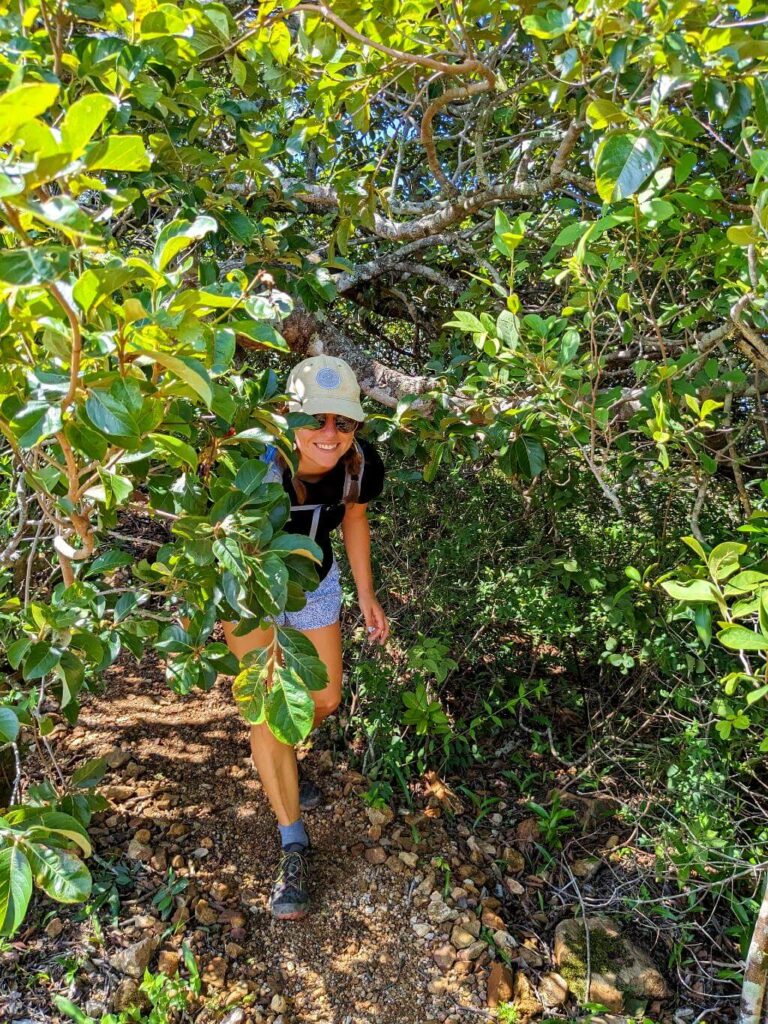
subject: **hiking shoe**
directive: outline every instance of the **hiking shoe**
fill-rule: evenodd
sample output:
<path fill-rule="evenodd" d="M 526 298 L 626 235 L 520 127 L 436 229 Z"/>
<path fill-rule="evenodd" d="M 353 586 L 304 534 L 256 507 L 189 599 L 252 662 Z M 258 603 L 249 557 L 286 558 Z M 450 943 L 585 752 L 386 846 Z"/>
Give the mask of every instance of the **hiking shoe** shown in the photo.
<path fill-rule="evenodd" d="M 314 809 L 321 803 L 323 797 L 322 792 L 318 786 L 310 779 L 300 779 L 299 784 L 299 806 L 302 811 Z"/>
<path fill-rule="evenodd" d="M 270 898 L 270 909 L 274 918 L 282 920 L 299 920 L 308 914 L 309 905 L 308 882 L 308 855 L 311 849 L 297 842 L 284 847 Z"/>

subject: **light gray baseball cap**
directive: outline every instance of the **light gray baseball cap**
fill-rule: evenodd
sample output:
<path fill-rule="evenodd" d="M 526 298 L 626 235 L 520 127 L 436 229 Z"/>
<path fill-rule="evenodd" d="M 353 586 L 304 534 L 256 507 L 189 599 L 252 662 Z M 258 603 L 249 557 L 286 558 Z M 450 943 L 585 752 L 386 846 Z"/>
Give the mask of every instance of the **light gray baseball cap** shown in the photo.
<path fill-rule="evenodd" d="M 360 388 L 352 368 L 343 359 L 326 355 L 318 355 L 306 359 L 294 366 L 289 375 L 286 388 L 289 399 L 288 405 L 289 411 L 309 414 L 333 413 L 362 422 L 366 418 L 360 402 Z"/>

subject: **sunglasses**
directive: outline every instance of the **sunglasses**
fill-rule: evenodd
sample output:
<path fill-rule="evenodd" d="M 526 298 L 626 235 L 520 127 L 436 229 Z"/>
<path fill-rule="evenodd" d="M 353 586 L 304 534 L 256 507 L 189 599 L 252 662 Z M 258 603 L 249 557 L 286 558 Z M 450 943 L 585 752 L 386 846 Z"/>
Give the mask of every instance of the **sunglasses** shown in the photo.
<path fill-rule="evenodd" d="M 315 423 L 305 425 L 307 429 L 311 430 L 324 428 L 329 418 L 335 420 L 336 429 L 340 432 L 346 434 L 354 432 L 361 424 L 357 421 L 347 417 L 334 414 L 320 414 L 311 416 Z"/>

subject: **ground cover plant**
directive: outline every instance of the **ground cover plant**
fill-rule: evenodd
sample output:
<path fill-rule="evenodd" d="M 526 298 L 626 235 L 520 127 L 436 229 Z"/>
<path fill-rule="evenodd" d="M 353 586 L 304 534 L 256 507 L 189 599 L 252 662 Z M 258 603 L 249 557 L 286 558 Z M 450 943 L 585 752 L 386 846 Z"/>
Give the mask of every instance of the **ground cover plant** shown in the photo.
<path fill-rule="evenodd" d="M 765 11 L 757 3 L 468 3 L 434 7 L 419 0 L 385 3 L 88 3 L 5 4 L 0 22 L 0 421 L 2 477 L 0 755 L 0 934 L 18 935 L 37 887 L 49 900 L 80 903 L 92 894 L 90 823 L 108 807 L 99 789 L 106 765 L 92 758 L 66 778 L 55 756 L 63 725 L 76 726 L 82 700 L 120 658 L 155 651 L 176 694 L 213 689 L 220 674 L 234 677 L 233 698 L 247 722 L 265 721 L 289 743 L 306 737 L 324 670 L 310 644 L 290 629 L 277 633 L 284 661 L 269 692 L 263 683 L 277 650 L 239 665 L 213 632 L 223 616 L 255 621 L 299 603 L 315 582 L 316 546 L 281 532 L 288 505 L 259 458 L 273 444 L 291 460 L 291 431 L 302 419 L 281 414 L 280 382 L 290 362 L 320 349 L 350 361 L 366 393 L 370 430 L 391 462 L 388 496 L 378 514 L 378 570 L 398 629 L 388 663 L 350 655 L 350 710 L 339 735 L 369 778 L 368 805 L 410 799 L 429 773 L 461 773 L 484 763 L 509 774 L 540 830 L 543 862 L 567 864 L 575 811 L 563 803 L 567 773 L 581 794 L 614 776 L 647 868 L 622 898 L 601 893 L 575 912 L 621 907 L 672 938 L 664 953 L 673 974 L 707 936 L 701 998 L 758 1019 L 766 982 L 763 926 L 754 927 L 765 877 L 764 764 L 768 605 L 765 598 L 766 203 L 768 172 Z M 478 829 L 494 814 L 494 795 L 467 789 Z"/>

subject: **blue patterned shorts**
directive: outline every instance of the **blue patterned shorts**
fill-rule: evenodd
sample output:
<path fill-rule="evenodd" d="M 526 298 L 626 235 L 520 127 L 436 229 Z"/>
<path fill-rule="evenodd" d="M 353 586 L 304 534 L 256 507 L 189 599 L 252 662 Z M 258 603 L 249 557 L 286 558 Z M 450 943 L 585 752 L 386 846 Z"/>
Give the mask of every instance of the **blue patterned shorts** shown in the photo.
<path fill-rule="evenodd" d="M 320 583 L 317 589 L 306 594 L 307 603 L 300 611 L 284 612 L 274 618 L 276 625 L 291 627 L 303 631 L 322 628 L 333 624 L 339 620 L 342 597 L 339 568 L 335 558 L 328 573 Z"/>

